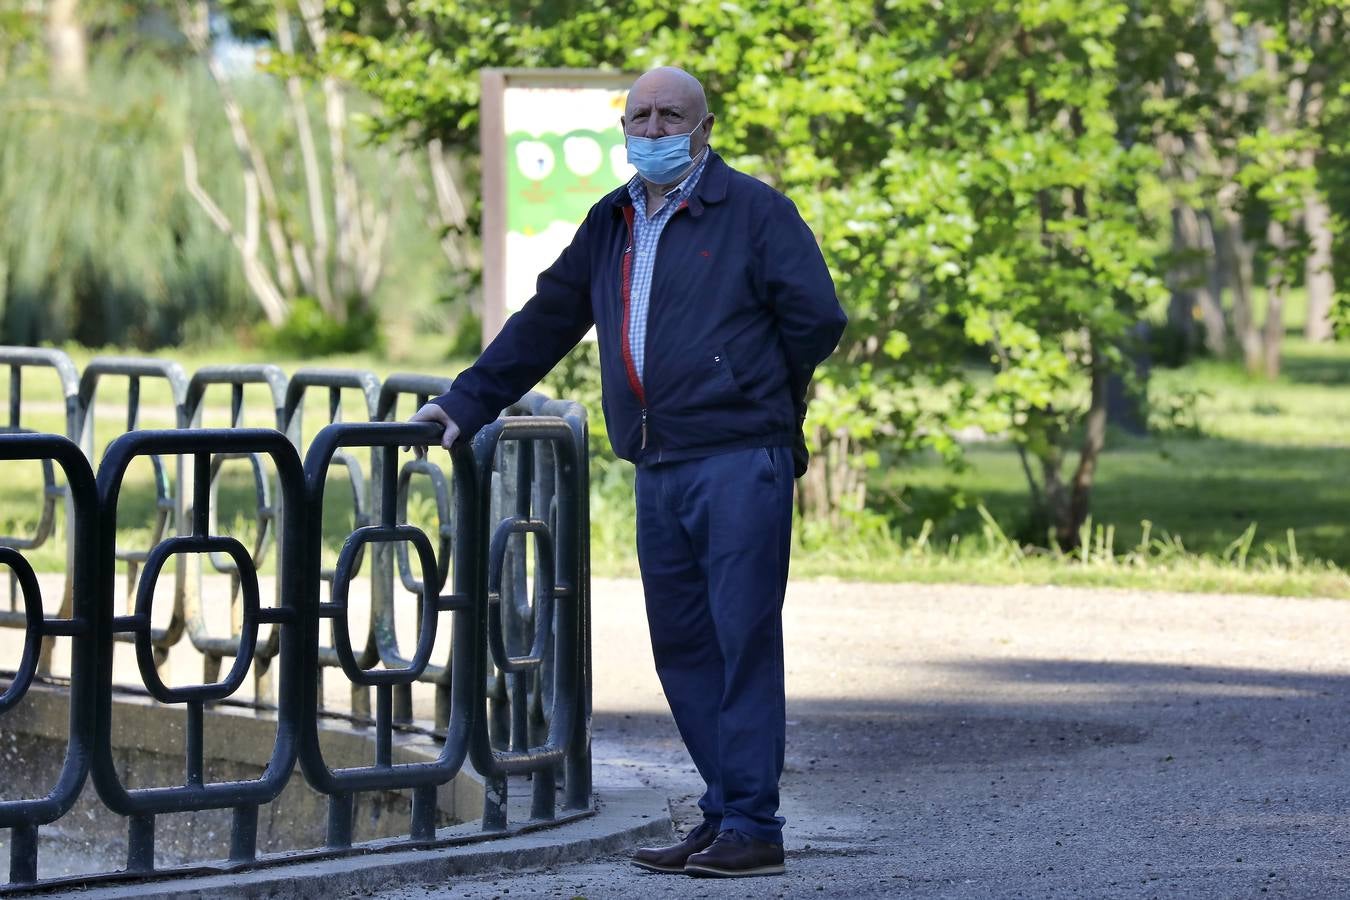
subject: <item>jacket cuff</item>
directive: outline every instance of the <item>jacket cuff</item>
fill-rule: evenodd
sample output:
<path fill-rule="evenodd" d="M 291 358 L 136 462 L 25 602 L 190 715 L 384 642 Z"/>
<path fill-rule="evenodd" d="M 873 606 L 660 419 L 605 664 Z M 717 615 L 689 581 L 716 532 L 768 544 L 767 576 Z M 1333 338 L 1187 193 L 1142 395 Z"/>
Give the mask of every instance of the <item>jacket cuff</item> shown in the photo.
<path fill-rule="evenodd" d="M 443 409 L 452 421 L 460 430 L 456 443 L 470 440 L 486 424 L 478 405 L 453 389 L 429 401 Z"/>

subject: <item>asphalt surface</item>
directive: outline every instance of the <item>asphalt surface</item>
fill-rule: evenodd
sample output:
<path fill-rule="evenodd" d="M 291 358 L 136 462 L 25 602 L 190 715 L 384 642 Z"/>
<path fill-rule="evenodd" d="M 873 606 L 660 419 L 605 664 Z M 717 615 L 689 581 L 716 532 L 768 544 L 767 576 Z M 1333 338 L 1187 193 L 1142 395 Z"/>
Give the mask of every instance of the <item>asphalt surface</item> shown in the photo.
<path fill-rule="evenodd" d="M 1044 588 L 834 584 L 793 583 L 785 609 L 789 705 L 787 765 L 782 784 L 789 871 L 782 877 L 727 881 L 647 874 L 628 863 L 626 853 L 556 868 L 457 879 L 453 884 L 403 886 L 375 896 L 491 898 L 764 897 L 1350 897 L 1350 604 L 1339 601 Z M 601 781 L 633 777 L 666 793 L 678 828 L 695 825 L 700 784 L 678 739 L 652 668 L 639 587 L 632 581 L 595 583 L 595 737 Z"/>

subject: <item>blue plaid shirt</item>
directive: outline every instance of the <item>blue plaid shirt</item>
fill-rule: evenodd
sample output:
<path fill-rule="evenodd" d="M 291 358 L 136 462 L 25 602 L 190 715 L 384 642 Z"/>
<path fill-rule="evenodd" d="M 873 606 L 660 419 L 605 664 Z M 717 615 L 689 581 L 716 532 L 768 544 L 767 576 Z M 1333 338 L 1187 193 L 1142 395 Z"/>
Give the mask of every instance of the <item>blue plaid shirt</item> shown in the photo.
<path fill-rule="evenodd" d="M 639 380 L 643 380 L 645 353 L 645 342 L 651 287 L 659 238 L 666 225 L 695 188 L 710 155 L 705 147 L 700 159 L 686 178 L 666 195 L 666 203 L 653 215 L 648 218 L 646 185 L 638 175 L 628 183 L 629 193 L 635 205 L 632 268 L 630 286 L 629 340 L 633 364 Z"/>

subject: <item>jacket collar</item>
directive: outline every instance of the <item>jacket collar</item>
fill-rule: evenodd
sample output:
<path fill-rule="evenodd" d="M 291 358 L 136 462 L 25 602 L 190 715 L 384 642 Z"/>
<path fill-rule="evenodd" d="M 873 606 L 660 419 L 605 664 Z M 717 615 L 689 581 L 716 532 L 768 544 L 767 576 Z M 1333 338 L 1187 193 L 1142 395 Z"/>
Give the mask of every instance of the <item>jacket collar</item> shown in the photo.
<path fill-rule="evenodd" d="M 687 201 L 690 214 L 696 217 L 702 214 L 704 206 L 722 201 L 726 196 L 730 172 L 730 168 L 715 151 L 710 148 L 708 159 L 703 172 L 692 194 Z M 625 184 L 612 194 L 610 199 L 615 215 L 620 215 L 624 206 L 632 207 L 631 196 Z"/>

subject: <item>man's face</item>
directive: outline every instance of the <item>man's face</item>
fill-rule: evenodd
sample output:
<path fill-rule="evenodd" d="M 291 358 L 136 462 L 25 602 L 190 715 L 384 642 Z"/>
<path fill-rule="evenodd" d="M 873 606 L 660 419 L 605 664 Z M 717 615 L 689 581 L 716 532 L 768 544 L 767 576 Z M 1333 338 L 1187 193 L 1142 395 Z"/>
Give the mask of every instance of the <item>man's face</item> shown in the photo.
<path fill-rule="evenodd" d="M 665 73 L 651 73 L 638 81 L 630 92 L 625 113 L 621 120 L 626 135 L 653 139 L 692 132 L 690 140 L 691 157 L 696 157 L 708 145 L 714 117 L 706 113 L 702 100 L 681 79 L 661 76 Z"/>

